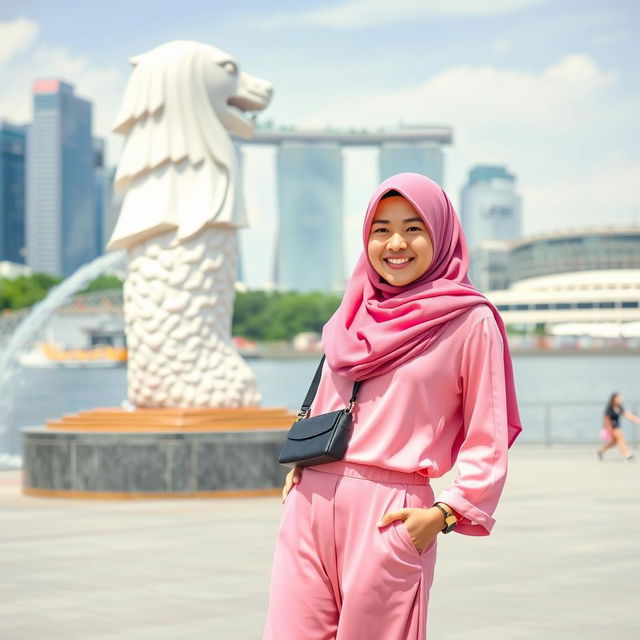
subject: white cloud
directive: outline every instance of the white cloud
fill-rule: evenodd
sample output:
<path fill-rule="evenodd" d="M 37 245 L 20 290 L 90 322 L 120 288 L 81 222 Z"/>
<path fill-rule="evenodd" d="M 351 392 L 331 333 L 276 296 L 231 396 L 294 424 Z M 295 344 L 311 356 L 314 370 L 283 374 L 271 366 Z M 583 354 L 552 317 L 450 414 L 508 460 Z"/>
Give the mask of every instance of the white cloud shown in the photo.
<path fill-rule="evenodd" d="M 54 46 L 35 40 L 39 28 L 34 22 L 17 20 L 12 23 L 0 23 L 0 57 L 3 51 L 9 51 L 2 40 L 2 30 L 9 25 L 13 25 L 14 33 L 32 34 L 22 38 L 14 37 L 12 51 L 21 53 L 21 55 L 12 54 L 0 66 L 0 118 L 19 123 L 26 123 L 32 119 L 32 84 L 38 78 L 54 77 L 62 79 L 74 85 L 75 93 L 93 103 L 93 123 L 94 133 L 101 136 L 110 136 L 108 151 L 111 162 L 115 159 L 119 143 L 115 136 L 109 135 L 126 82 L 126 75 L 118 69 L 95 67 L 85 56 L 77 55 L 62 46 Z M 14 25 L 23 23 L 27 25 L 20 27 Z"/>
<path fill-rule="evenodd" d="M 37 24 L 32 21 L 21 17 L 9 22 L 0 22 L 0 65 L 6 64 L 31 46 L 37 37 L 39 29 Z"/>
<path fill-rule="evenodd" d="M 405 22 L 411 20 L 436 16 L 482 16 L 509 13 L 548 2 L 548 0 L 396 0 L 392 2 L 388 0 L 353 0 L 324 9 L 317 9 L 299 13 L 282 13 L 272 17 L 267 23 L 272 26 L 282 26 L 294 24 L 306 24 L 341 29 L 351 29 Z"/>
<path fill-rule="evenodd" d="M 327 122 L 346 126 L 352 124 L 356 113 L 359 124 L 374 126 L 383 123 L 395 124 L 400 120 L 416 122 L 447 122 L 457 126 L 470 124 L 499 129 L 511 123 L 531 129 L 546 129 L 560 119 L 571 116 L 571 111 L 578 100 L 586 100 L 616 82 L 615 74 L 602 72 L 588 56 L 574 54 L 565 57 L 539 74 L 512 69 L 500 69 L 488 65 L 453 67 L 437 74 L 422 84 L 401 89 L 361 93 L 341 99 L 332 97 L 322 111 L 307 117 L 307 123 L 321 126 Z"/>

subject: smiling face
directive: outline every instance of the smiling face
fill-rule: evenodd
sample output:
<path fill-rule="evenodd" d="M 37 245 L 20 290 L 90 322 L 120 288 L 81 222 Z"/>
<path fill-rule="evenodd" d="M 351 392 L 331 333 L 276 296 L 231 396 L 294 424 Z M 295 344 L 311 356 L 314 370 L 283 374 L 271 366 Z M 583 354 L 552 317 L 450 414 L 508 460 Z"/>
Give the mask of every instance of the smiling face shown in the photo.
<path fill-rule="evenodd" d="M 434 249 L 432 240 L 426 225 L 409 201 L 400 196 L 393 196 L 381 200 L 378 205 L 371 226 L 367 248 L 368 257 L 376 272 L 388 283 L 395 286 L 403 286 L 412 282 L 424 274 L 433 261 Z"/>

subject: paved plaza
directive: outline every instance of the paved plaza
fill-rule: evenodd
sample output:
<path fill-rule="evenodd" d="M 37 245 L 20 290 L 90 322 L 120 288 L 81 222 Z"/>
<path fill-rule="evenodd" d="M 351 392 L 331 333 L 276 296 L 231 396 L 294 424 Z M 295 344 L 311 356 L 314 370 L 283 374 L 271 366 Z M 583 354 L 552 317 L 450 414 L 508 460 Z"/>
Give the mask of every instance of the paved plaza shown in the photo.
<path fill-rule="evenodd" d="M 138 501 L 121 502 L 27 497 L 20 493 L 20 472 L 2 471 L 0 475 L 0 636 L 4 640 L 259 640 L 265 615 L 271 558 L 281 507 L 277 497 L 243 499 Z M 437 571 L 430 604 L 429 640 L 640 639 L 640 463 L 624 463 L 618 451 L 609 451 L 606 461 L 597 463 L 594 446 L 557 447 L 548 450 L 530 445 L 519 445 L 512 451 L 510 476 L 497 515 L 495 531 L 489 538 L 472 538 L 455 534 L 440 537 Z M 434 483 L 436 490 L 451 479 L 451 475 Z"/>

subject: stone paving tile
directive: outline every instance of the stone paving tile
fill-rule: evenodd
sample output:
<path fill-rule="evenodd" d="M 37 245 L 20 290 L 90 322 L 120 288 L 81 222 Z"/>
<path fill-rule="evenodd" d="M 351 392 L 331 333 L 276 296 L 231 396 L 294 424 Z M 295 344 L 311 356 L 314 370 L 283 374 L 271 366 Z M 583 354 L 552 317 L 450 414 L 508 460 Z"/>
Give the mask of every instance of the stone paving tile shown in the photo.
<path fill-rule="evenodd" d="M 1 471 L 0 484 L 0 640 L 238 640 L 259 640 L 264 620 L 271 560 L 281 507 L 278 498 L 127 502 L 45 499 L 20 495 L 20 472 Z M 627 640 L 640 638 L 638 611 L 640 563 L 640 464 L 624 463 L 614 451 L 602 464 L 596 461 L 592 446 L 546 449 L 522 445 L 513 449 L 510 474 L 491 537 L 475 538 L 453 535 L 440 538 L 436 576 L 430 603 L 429 640 Z M 452 480 L 452 474 L 434 482 L 436 492 Z"/>

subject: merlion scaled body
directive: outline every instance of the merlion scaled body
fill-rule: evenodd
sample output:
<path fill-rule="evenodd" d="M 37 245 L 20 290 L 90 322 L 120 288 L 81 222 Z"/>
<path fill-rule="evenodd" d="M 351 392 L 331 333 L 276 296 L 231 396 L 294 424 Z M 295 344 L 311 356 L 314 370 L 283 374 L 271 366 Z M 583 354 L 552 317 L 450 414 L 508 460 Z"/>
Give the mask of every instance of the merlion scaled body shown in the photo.
<path fill-rule="evenodd" d="M 235 150 L 230 134 L 250 138 L 255 125 L 245 112 L 265 109 L 272 94 L 271 84 L 240 72 L 234 58 L 214 47 L 196 42 L 179 41 L 167 43 L 131 60 L 134 66 L 114 130 L 126 136 L 115 185 L 124 194 L 121 213 L 107 248 L 125 248 L 128 253 L 128 272 L 124 287 L 124 311 L 129 356 L 128 369 L 129 400 L 137 407 L 237 407 L 258 405 L 260 397 L 253 374 L 231 343 L 231 324 L 237 268 L 237 228 L 247 225 Z"/>

